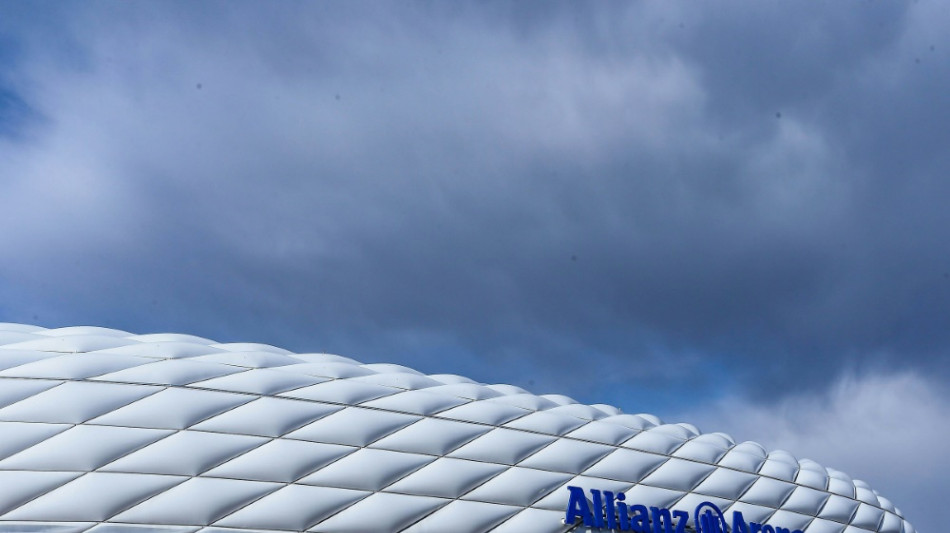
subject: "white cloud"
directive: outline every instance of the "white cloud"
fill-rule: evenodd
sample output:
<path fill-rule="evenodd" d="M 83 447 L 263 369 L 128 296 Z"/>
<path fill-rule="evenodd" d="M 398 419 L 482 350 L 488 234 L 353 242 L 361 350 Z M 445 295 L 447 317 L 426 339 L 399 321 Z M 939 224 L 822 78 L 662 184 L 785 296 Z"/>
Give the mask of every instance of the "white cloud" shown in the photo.
<path fill-rule="evenodd" d="M 695 423 L 705 431 L 724 431 L 737 439 L 760 442 L 769 450 L 784 449 L 799 458 L 808 458 L 867 482 L 904 512 L 906 518 L 920 531 L 937 531 L 936 507 L 946 492 L 950 473 L 950 458 L 946 453 L 947 441 L 950 436 L 950 399 L 941 393 L 937 384 L 916 373 L 903 372 L 892 374 L 850 374 L 840 379 L 824 392 L 794 394 L 775 404 L 757 404 L 733 395 L 676 418 Z"/>

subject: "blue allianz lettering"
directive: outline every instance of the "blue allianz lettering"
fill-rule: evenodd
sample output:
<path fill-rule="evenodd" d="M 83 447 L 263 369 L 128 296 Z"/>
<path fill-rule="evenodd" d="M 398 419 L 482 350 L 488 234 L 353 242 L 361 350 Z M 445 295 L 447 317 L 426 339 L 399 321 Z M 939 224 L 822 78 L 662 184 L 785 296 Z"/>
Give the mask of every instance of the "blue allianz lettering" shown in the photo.
<path fill-rule="evenodd" d="M 569 526 L 581 521 L 585 527 L 618 531 L 631 531 L 635 533 L 685 533 L 691 515 L 685 511 L 627 503 L 625 493 L 594 489 L 587 491 L 580 487 L 568 486 L 569 498 L 563 522 Z M 802 533 L 802 531 L 753 522 L 747 523 L 740 511 L 733 511 L 731 529 L 722 511 L 712 502 L 704 502 L 697 506 L 693 514 L 693 522 L 696 533 Z"/>

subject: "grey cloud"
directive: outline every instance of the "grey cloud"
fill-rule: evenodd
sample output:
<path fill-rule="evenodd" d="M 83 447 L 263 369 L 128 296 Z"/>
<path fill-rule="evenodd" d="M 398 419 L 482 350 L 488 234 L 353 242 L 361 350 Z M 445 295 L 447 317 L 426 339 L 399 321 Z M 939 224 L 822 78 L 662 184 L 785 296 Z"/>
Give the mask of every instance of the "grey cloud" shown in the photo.
<path fill-rule="evenodd" d="M 616 387 L 633 381 L 669 402 L 667 368 L 672 363 L 692 377 L 698 392 L 715 393 L 715 378 L 732 379 L 747 391 L 769 391 L 794 378 L 817 389 L 856 360 L 947 371 L 948 263 L 943 206 L 946 133 L 936 125 L 946 112 L 946 70 L 935 67 L 950 49 L 924 6 L 830 7 L 827 18 L 769 7 L 763 13 L 731 5 L 722 12 L 619 3 L 600 10 L 508 6 L 384 8 L 297 5 L 264 13 L 248 3 L 230 10 L 176 6 L 115 9 L 53 18 L 71 46 L 51 51 L 14 25 L 3 30 L 26 44 L 4 79 L 45 121 L 28 147 L 4 141 L 3 222 L 18 229 L 0 238 L 11 255 L 0 272 L 14 296 L 3 318 L 48 324 L 98 321 L 135 330 L 172 329 L 227 339 L 256 338 L 299 349 L 324 349 L 369 359 L 398 359 L 435 373 L 460 368 L 482 380 L 505 380 L 491 366 L 541 364 L 536 386 L 588 397 L 607 368 Z M 933 37 L 935 49 L 916 64 L 917 32 Z M 31 17 L 27 26 L 46 36 L 54 30 Z M 98 15 L 115 22 L 108 35 L 98 31 Z"/>

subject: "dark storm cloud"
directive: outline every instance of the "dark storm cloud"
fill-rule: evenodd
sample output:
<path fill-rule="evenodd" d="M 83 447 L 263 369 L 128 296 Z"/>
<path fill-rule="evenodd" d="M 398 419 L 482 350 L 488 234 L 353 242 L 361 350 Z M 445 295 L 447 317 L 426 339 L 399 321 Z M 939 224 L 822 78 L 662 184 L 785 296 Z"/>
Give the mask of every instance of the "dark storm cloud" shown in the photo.
<path fill-rule="evenodd" d="M 747 392 L 774 391 L 790 380 L 816 388 L 857 362 L 947 371 L 950 259 L 946 245 L 947 146 L 947 38 L 937 30 L 948 15 L 932 4 L 835 5 L 807 14 L 780 4 L 728 4 L 707 8 L 625 3 L 584 10 L 570 5 L 418 5 L 407 7 L 296 5 L 280 10 L 177 5 L 134 9 L 107 3 L 99 11 L 9 18 L 3 34 L 19 46 L 3 76 L 10 109 L 30 109 L 39 118 L 26 125 L 7 119 L 2 128 L 41 130 L 27 146 L 4 140 L 3 208 L 8 255 L 0 275 L 10 293 L 4 319 L 52 324 L 95 321 L 136 330 L 173 329 L 229 339 L 256 338 L 299 349 L 326 349 L 369 359 L 400 359 L 430 371 L 457 371 L 499 380 L 484 362 L 541 367 L 543 385 L 584 396 L 596 379 L 641 384 L 641 390 L 670 399 L 669 362 L 688 372 L 697 391 L 713 394 L 717 380 L 729 375 Z"/>

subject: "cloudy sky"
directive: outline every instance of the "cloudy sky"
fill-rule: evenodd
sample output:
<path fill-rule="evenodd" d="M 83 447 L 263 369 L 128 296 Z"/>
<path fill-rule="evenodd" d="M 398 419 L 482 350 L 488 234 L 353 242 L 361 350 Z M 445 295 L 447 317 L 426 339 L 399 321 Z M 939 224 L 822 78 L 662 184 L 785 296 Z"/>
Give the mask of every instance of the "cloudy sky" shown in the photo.
<path fill-rule="evenodd" d="M 657 415 L 791 451 L 865 480 L 897 504 L 923 533 L 937 531 L 939 497 L 949 492 L 950 410 L 950 5 L 940 1 L 785 3 L 761 2 L 437 3 L 4 3 L 0 16 L 0 320 L 46 326 L 101 325 L 141 333 L 175 331 L 227 341 L 260 341 L 299 351 L 338 353 L 368 362 L 396 362 L 430 373 L 453 373 Z"/>

